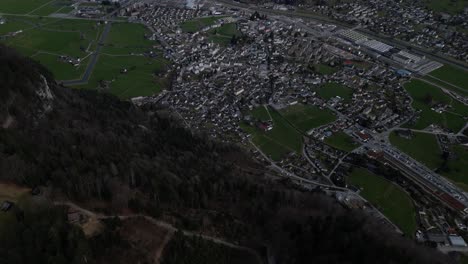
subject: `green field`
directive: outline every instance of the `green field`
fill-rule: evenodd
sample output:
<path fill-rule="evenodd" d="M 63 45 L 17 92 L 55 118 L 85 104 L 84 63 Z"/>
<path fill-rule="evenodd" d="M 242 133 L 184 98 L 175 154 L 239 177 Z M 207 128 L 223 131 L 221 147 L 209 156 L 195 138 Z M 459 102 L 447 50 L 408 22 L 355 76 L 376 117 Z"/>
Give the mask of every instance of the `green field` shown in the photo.
<path fill-rule="evenodd" d="M 109 87 L 107 91 L 123 99 L 126 99 L 139 96 L 150 96 L 168 87 L 168 81 L 165 76 L 160 76 L 165 72 L 169 62 L 163 58 L 161 52 L 153 47 L 157 43 L 144 37 L 150 33 L 142 24 L 120 23 L 114 23 L 103 47 L 97 63 L 87 85 L 79 86 L 76 88 L 95 89 L 104 81 L 108 82 Z M 156 58 L 151 58 L 143 55 L 150 51 L 156 53 Z M 128 71 L 122 74 L 123 69 Z"/>
<path fill-rule="evenodd" d="M 278 112 L 270 108 L 267 109 L 272 117 L 273 123 L 273 130 L 265 132 L 256 127 L 251 126 L 245 123 L 241 123 L 240 125 L 243 130 L 252 135 L 252 141 L 257 146 L 268 156 L 275 161 L 279 160 L 289 153 L 294 152 L 300 154 L 302 150 L 302 143 L 303 145 L 302 135 L 295 130 Z"/>
<path fill-rule="evenodd" d="M 77 57 L 83 57 L 87 54 L 85 51 L 89 44 L 97 40 L 102 26 L 97 24 L 96 22 L 80 20 L 72 20 L 28 18 L 26 19 L 17 17 L 17 18 L 9 17 L 5 25 L 0 26 L 0 32 L 4 34 L 14 31 L 23 30 L 23 32 L 13 37 L 9 37 L 1 41 L 5 44 L 23 50 L 30 51 L 27 55 L 31 55 L 39 51 Z"/>
<path fill-rule="evenodd" d="M 430 9 L 437 12 L 446 12 L 452 14 L 456 14 L 461 12 L 465 9 L 464 8 L 468 6 L 468 1 L 464 0 L 459 0 L 455 1 L 451 0 L 425 0 L 425 5 Z"/>
<path fill-rule="evenodd" d="M 460 145 L 453 145 L 449 147 L 454 154 L 453 158 L 448 159 L 446 164 L 444 166 L 444 160 L 442 156 L 442 153 L 438 145 L 436 137 L 430 134 L 418 133 L 413 133 L 414 135 L 411 140 L 405 139 L 398 136 L 393 132 L 390 136 L 390 142 L 399 149 L 432 169 L 436 169 L 439 168 L 438 173 L 447 178 L 455 183 L 461 188 L 468 192 L 468 147 Z"/>
<path fill-rule="evenodd" d="M 2 42 L 17 49 L 22 53 L 31 57 L 46 66 L 58 80 L 76 80 L 81 78 L 87 66 L 91 54 L 97 49 L 98 41 L 104 29 L 104 25 L 93 21 L 81 20 L 26 17 L 7 16 L 7 24 L 0 26 L 0 33 L 5 34 L 23 29 L 23 32 L 13 37 L 6 38 Z M 84 89 L 94 89 L 100 86 L 102 80 L 108 82 L 108 92 L 125 99 L 138 96 L 148 96 L 158 92 L 168 86 L 167 76 L 164 76 L 169 62 L 163 58 L 161 51 L 153 47 L 159 44 L 144 37 L 150 34 L 149 30 L 140 24 L 122 23 L 114 23 L 103 47 L 88 84 L 77 87 Z M 69 63 L 58 60 L 63 55 L 82 59 L 81 65 L 75 67 Z M 154 52 L 156 58 L 151 58 L 144 53 Z M 126 68 L 127 73 L 120 73 Z"/>
<path fill-rule="evenodd" d="M 376 207 L 408 236 L 414 236 L 416 230 L 415 209 L 411 199 L 408 194 L 392 183 L 376 175 L 365 169 L 358 168 L 353 170 L 349 178 L 349 183 L 362 188 L 361 195 Z"/>
<path fill-rule="evenodd" d="M 168 84 L 166 79 L 156 77 L 152 74 L 162 72 L 168 63 L 163 59 L 153 59 L 142 56 L 129 56 L 131 55 L 120 56 L 100 55 L 99 59 L 87 85 L 76 87 L 81 88 L 94 89 L 98 87 L 102 81 L 106 81 L 110 82 L 109 92 L 123 99 L 126 99 L 139 96 L 150 96 L 166 88 Z M 120 73 L 124 69 L 128 69 L 128 73 Z"/>
<path fill-rule="evenodd" d="M 128 55 L 132 53 L 138 54 L 146 51 L 151 50 L 153 45 L 158 44 L 144 37 L 149 35 L 152 33 L 141 24 L 125 23 L 114 23 L 110 32 L 107 38 L 104 46 L 101 53 L 116 55 Z"/>
<path fill-rule="evenodd" d="M 25 14 L 30 12 L 52 1 L 50 0 L 1 0 L 0 3 L 0 13 L 19 14 Z"/>
<path fill-rule="evenodd" d="M 345 151 L 350 152 L 356 148 L 360 146 L 361 145 L 357 142 L 351 137 L 345 133 L 343 132 L 338 132 L 329 137 L 324 140 L 325 143 L 335 148 Z"/>
<path fill-rule="evenodd" d="M 63 8 L 69 7 L 74 3 L 70 0 L 55 0 L 35 10 L 31 13 L 32 15 L 45 16 L 55 13 Z"/>
<path fill-rule="evenodd" d="M 266 106 L 260 106 L 255 108 L 249 113 L 253 116 L 253 117 L 261 121 L 267 121 L 271 120 L 271 119 Z"/>
<path fill-rule="evenodd" d="M 339 96 L 346 102 L 347 102 L 351 101 L 352 97 L 352 93 L 353 93 L 351 89 L 341 84 L 335 83 L 327 83 L 323 85 L 317 91 L 319 96 L 327 100 L 328 100 L 334 97 Z"/>
<path fill-rule="evenodd" d="M 53 72 L 54 76 L 57 80 L 73 80 L 81 78 L 87 66 L 89 59 L 85 59 L 80 65 L 76 67 L 70 64 L 59 61 L 57 56 L 45 53 L 40 53 L 40 52 L 30 57 L 39 62 Z"/>
<path fill-rule="evenodd" d="M 449 159 L 446 167 L 441 168 L 440 174 L 441 174 L 457 184 L 461 188 L 468 192 L 468 147 L 460 145 L 456 145 L 451 147 L 451 151 L 455 152 L 455 159 Z"/>
<path fill-rule="evenodd" d="M 339 69 L 337 67 L 333 67 L 323 64 L 318 64 L 313 66 L 315 71 L 319 73 L 319 74 L 326 75 L 330 75 L 338 71 Z"/>
<path fill-rule="evenodd" d="M 432 124 L 436 124 L 449 129 L 455 132 L 457 132 L 463 128 L 466 123 L 464 118 L 468 116 L 468 107 L 453 99 L 438 88 L 419 80 L 412 80 L 404 85 L 405 88 L 414 100 L 412 106 L 416 109 L 422 111 L 419 118 L 415 124 L 410 126 L 412 128 L 419 129 L 423 129 Z M 440 103 L 451 105 L 451 109 L 440 114 L 430 109 L 432 106 Z"/>
<path fill-rule="evenodd" d="M 318 107 L 299 104 L 297 104 L 281 110 L 281 114 L 295 127 L 301 131 L 305 133 L 314 128 L 322 126 L 327 124 L 336 120 L 335 115 L 330 110 L 326 109 L 319 109 Z"/>
<path fill-rule="evenodd" d="M 218 28 L 212 29 L 208 31 L 208 38 L 213 42 L 222 45 L 226 45 L 230 44 L 233 37 L 234 36 L 238 37 L 241 36 L 241 32 L 237 29 L 237 25 L 234 23 L 228 23 L 230 24 L 225 24 Z"/>
<path fill-rule="evenodd" d="M 194 33 L 199 31 L 208 26 L 214 25 L 221 17 L 205 17 L 203 18 L 199 18 L 183 22 L 180 26 L 183 32 L 190 33 Z"/>
<path fill-rule="evenodd" d="M 464 255 L 462 255 L 460 259 L 460 262 L 458 263 L 463 264 L 468 264 L 468 256 Z"/>
<path fill-rule="evenodd" d="M 444 66 L 431 72 L 429 75 L 435 77 L 439 79 L 457 86 L 458 87 L 462 89 L 464 90 L 462 92 L 458 89 L 450 89 L 456 92 L 467 94 L 468 94 L 468 72 L 451 66 L 445 65 Z M 449 90 L 451 86 L 447 84 L 447 86 L 442 83 L 442 85 L 446 86 Z"/>
<path fill-rule="evenodd" d="M 54 75 L 56 79 L 61 80 L 77 79 L 81 77 L 86 66 L 87 60 L 85 60 L 93 50 L 88 48 L 94 43 L 96 43 L 102 31 L 103 26 L 94 21 L 47 18 L 29 17 L 7 16 L 7 23 L 0 26 L 0 34 L 4 35 L 13 32 L 21 30 L 23 31 L 15 36 L 4 38 L 1 42 L 16 49 L 24 55 L 29 56 L 45 65 Z M 79 68 L 65 62 L 58 60 L 61 55 L 84 59 Z"/>
<path fill-rule="evenodd" d="M 431 134 L 421 133 L 413 133 L 413 137 L 409 140 L 405 138 L 398 136 L 394 131 L 390 136 L 390 142 L 399 149 L 410 156 L 417 160 L 421 162 L 431 169 L 435 169 L 441 166 L 442 162 L 442 153 L 439 147 L 437 140 L 435 136 Z"/>

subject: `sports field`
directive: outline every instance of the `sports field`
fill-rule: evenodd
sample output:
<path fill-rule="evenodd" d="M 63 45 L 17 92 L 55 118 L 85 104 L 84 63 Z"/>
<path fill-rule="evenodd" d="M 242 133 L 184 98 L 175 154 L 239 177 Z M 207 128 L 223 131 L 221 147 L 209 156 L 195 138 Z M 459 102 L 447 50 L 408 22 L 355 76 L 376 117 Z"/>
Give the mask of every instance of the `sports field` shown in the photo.
<path fill-rule="evenodd" d="M 329 137 L 324 140 L 325 143 L 337 149 L 338 149 L 349 152 L 350 152 L 361 145 L 357 142 L 351 137 L 345 133 L 343 132 L 338 132 Z"/>
<path fill-rule="evenodd" d="M 294 128 L 276 111 L 270 108 L 267 108 L 273 120 L 273 129 L 269 131 L 263 131 L 256 127 L 253 127 L 245 123 L 241 123 L 240 125 L 243 130 L 252 135 L 252 141 L 257 146 L 268 156 L 273 160 L 277 161 L 279 160 L 289 153 L 294 152 L 300 154 L 302 149 L 303 140 L 301 134 Z"/>
<path fill-rule="evenodd" d="M 468 116 L 468 107 L 450 97 L 437 87 L 431 85 L 419 80 L 412 80 L 404 85 L 405 88 L 414 100 L 412 106 L 416 109 L 421 111 L 420 116 L 416 123 L 413 125 L 408 125 L 412 128 L 419 129 L 423 129 L 432 124 L 436 124 L 443 127 L 451 130 L 457 132 L 463 128 L 466 122 L 463 117 Z M 440 114 L 432 110 L 431 107 L 440 104 L 450 105 L 450 108 L 446 111 Z"/>
<path fill-rule="evenodd" d="M 348 179 L 349 183 L 362 188 L 360 194 L 382 212 L 386 217 L 400 228 L 407 236 L 414 236 L 416 229 L 415 208 L 409 195 L 397 186 L 383 178 L 374 174 L 366 169 L 356 168 L 352 172 Z"/>
<path fill-rule="evenodd" d="M 286 119 L 295 127 L 301 131 L 305 133 L 312 129 L 325 125 L 336 120 L 336 116 L 330 110 L 326 109 L 321 109 L 315 106 L 304 105 L 300 104 L 294 105 L 281 110 L 281 113 L 285 119 Z"/>
<path fill-rule="evenodd" d="M 346 102 L 347 102 L 351 101 L 352 97 L 352 93 L 353 93 L 351 89 L 341 84 L 337 83 L 327 83 L 318 88 L 317 92 L 319 96 L 327 100 L 337 96 L 341 97 Z"/>

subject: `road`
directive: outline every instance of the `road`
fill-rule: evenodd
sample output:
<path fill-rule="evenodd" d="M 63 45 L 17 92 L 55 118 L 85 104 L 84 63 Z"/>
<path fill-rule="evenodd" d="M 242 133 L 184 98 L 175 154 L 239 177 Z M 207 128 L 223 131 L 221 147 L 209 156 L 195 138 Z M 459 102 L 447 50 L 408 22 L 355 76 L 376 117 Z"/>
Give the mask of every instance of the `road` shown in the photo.
<path fill-rule="evenodd" d="M 97 46 L 96 50 L 92 55 L 91 60 L 88 64 L 85 72 L 81 80 L 77 80 L 63 81 L 62 84 L 66 86 L 71 86 L 87 84 L 96 64 L 99 57 L 100 52 L 111 29 L 112 23 L 108 22 L 105 27 Z"/>
<path fill-rule="evenodd" d="M 408 49 L 409 46 L 412 52 L 419 55 L 423 55 L 429 58 L 442 63 L 451 65 L 468 71 L 468 64 L 464 62 L 453 59 L 445 55 L 438 54 L 421 47 L 412 45 L 403 41 L 367 30 L 362 28 L 355 28 L 354 30 L 361 33 L 388 44 L 401 49 Z M 290 17 L 294 17 L 313 20 L 323 23 L 334 24 L 346 29 L 353 29 L 354 26 L 338 21 L 329 18 L 321 15 L 294 11 L 286 11 L 267 9 L 263 8 L 227 0 L 212 0 L 215 2 L 221 3 L 227 6 L 246 9 L 250 11 L 256 11 L 270 15 L 276 16 L 279 15 Z"/>

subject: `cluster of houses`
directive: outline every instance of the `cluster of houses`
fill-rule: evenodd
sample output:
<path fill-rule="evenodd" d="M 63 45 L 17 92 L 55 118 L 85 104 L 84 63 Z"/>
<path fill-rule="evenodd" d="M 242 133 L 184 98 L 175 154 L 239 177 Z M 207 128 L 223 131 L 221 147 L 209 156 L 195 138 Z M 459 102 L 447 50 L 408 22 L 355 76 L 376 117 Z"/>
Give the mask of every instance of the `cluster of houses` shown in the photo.
<path fill-rule="evenodd" d="M 427 48 L 437 52 L 441 52 L 460 60 L 464 61 L 468 61 L 468 34 L 461 29 L 468 27 L 468 7 L 455 14 L 451 14 L 443 12 L 435 12 L 424 6 L 424 2 L 418 1 L 386 1 L 372 0 L 370 1 L 358 1 L 346 2 L 333 6 L 309 6 L 311 10 L 330 16 L 337 20 L 353 24 L 359 24 L 372 31 L 392 37 L 401 39 Z"/>

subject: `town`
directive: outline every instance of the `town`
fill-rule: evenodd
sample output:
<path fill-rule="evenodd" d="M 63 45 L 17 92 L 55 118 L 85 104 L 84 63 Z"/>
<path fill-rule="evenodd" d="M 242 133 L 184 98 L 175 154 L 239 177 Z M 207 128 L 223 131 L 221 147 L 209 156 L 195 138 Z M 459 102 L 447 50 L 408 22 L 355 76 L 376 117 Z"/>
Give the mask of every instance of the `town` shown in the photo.
<path fill-rule="evenodd" d="M 87 60 L 91 61 L 81 78 L 64 78 L 63 84 L 72 87 L 96 88 L 130 100 L 137 106 L 161 105 L 166 107 L 191 130 L 203 133 L 218 141 L 237 144 L 248 151 L 258 160 L 291 181 L 300 190 L 325 192 L 347 207 L 371 215 L 383 226 L 443 252 L 468 252 L 468 163 L 468 86 L 467 82 L 468 42 L 468 7 L 458 13 L 437 13 L 415 3 L 402 4 L 390 1 L 358 1 L 336 5 L 286 6 L 271 3 L 256 5 L 226 0 L 221 1 L 209 0 L 83 1 L 76 1 L 62 13 L 53 13 L 51 17 L 92 21 L 92 30 L 100 32 L 78 56 L 59 54 L 54 62 L 77 69 Z M 103 55 L 111 57 L 130 56 L 143 60 L 137 67 L 148 67 L 144 85 L 159 85 L 153 89 L 141 93 L 116 86 L 133 71 L 130 63 L 123 61 L 110 79 L 105 76 L 93 77 L 94 64 L 99 68 Z M 136 26 L 143 32 L 135 43 L 113 36 L 114 43 L 106 42 L 107 33 L 122 24 Z M 24 34 L 21 29 L 3 35 L 0 39 L 11 41 Z M 7 25 L 12 18 L 6 14 L 0 21 Z M 136 84 L 126 79 L 125 85 Z M 109 54 L 117 50 L 123 54 Z"/>

